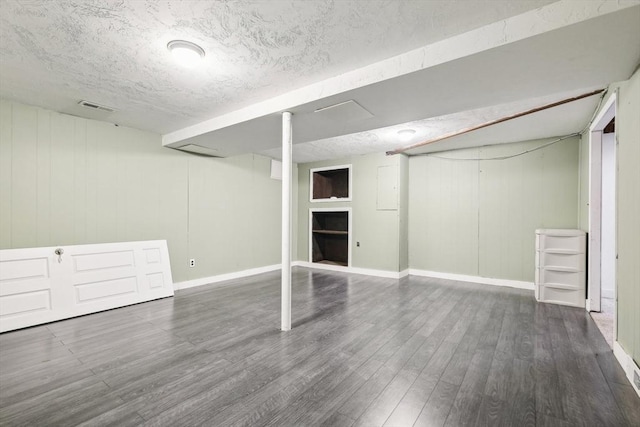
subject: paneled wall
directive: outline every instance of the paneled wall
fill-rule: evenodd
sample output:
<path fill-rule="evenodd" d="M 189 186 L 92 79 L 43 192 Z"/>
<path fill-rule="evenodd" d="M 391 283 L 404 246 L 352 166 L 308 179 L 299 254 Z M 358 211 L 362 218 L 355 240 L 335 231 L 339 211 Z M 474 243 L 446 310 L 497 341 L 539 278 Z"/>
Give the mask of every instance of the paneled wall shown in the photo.
<path fill-rule="evenodd" d="M 181 281 L 279 263 L 280 246 L 280 182 L 269 179 L 269 160 L 260 156 L 249 155 L 226 159 L 203 158 L 162 147 L 158 134 L 75 117 L 3 100 L 0 104 L 0 249 L 143 240 L 167 239 L 169 248 L 174 280 Z M 188 268 L 188 258 L 196 258 L 196 268 Z"/>
<path fill-rule="evenodd" d="M 617 268 L 618 312 L 618 339 L 623 348 L 632 356 L 636 363 L 640 366 L 640 166 L 640 80 L 640 69 L 620 88 L 616 124 L 616 131 L 619 143 L 618 148 L 617 205 L 618 209 L 617 240 L 618 262 Z"/>
<path fill-rule="evenodd" d="M 416 156 L 409 159 L 409 265 L 414 269 L 532 282 L 534 278 L 534 232 L 536 228 L 576 228 L 578 215 L 578 163 L 579 139 L 571 138 L 533 152 L 506 160 L 475 161 L 461 159 L 491 158 L 515 154 L 540 146 L 549 140 L 533 141 L 440 153 L 435 156 Z"/>
<path fill-rule="evenodd" d="M 279 264 L 281 260 L 281 181 L 270 179 L 270 159 L 255 155 L 243 155 L 225 159 L 193 158 L 189 160 L 189 258 L 195 258 L 199 277 L 205 277 L 217 274 L 235 272 L 267 265 Z"/>

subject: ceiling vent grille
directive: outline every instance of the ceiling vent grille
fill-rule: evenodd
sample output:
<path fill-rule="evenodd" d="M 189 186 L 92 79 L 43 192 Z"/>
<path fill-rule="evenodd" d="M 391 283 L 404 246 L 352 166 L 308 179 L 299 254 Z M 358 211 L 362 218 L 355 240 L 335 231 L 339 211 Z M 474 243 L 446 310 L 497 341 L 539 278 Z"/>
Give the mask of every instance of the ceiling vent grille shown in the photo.
<path fill-rule="evenodd" d="M 102 105 L 84 100 L 83 100 L 78 103 L 79 105 L 89 109 L 102 111 L 111 113 L 115 111 L 115 109 Z"/>

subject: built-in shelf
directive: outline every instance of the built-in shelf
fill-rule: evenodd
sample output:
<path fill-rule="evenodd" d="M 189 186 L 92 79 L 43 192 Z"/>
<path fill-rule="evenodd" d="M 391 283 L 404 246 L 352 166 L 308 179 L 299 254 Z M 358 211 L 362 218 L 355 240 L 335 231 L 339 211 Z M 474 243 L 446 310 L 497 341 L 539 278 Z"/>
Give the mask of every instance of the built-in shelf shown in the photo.
<path fill-rule="evenodd" d="M 313 230 L 313 233 L 323 234 L 342 235 L 348 235 L 348 231 L 328 230 Z"/>
<path fill-rule="evenodd" d="M 337 166 L 318 168 L 314 168 L 310 170 L 310 201 L 314 202 L 351 201 L 351 165 L 344 165 L 342 166 Z"/>
<path fill-rule="evenodd" d="M 310 262 L 319 263 L 335 265 L 348 266 L 350 259 L 350 208 L 343 208 L 339 209 L 310 209 Z"/>

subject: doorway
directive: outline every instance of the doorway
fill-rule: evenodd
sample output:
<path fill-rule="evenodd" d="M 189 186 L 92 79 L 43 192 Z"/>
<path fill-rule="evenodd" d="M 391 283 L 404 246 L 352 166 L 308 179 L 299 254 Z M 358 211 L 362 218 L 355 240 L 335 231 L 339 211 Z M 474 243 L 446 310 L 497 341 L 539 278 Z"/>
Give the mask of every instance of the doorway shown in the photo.
<path fill-rule="evenodd" d="M 617 336 L 616 325 L 616 180 L 617 163 L 616 158 L 615 118 L 616 110 L 616 97 L 614 93 L 594 121 L 590 129 L 590 172 L 589 235 L 588 288 L 587 308 L 607 341 L 612 348 Z"/>

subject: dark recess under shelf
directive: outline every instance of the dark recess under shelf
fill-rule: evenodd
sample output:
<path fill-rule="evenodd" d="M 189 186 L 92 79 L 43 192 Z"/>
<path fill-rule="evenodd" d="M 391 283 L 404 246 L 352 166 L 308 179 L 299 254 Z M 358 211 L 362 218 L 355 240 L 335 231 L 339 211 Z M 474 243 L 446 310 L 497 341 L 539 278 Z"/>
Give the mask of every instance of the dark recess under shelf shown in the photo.
<path fill-rule="evenodd" d="M 348 241 L 349 243 L 348 217 L 349 213 L 346 211 L 336 211 L 326 212 L 312 212 L 312 262 L 346 266 L 348 265 Z"/>
<path fill-rule="evenodd" d="M 344 168 L 342 169 L 338 169 L 313 172 L 312 176 L 313 182 L 313 193 L 312 198 L 315 200 L 321 199 L 342 198 L 349 198 L 349 168 Z"/>

